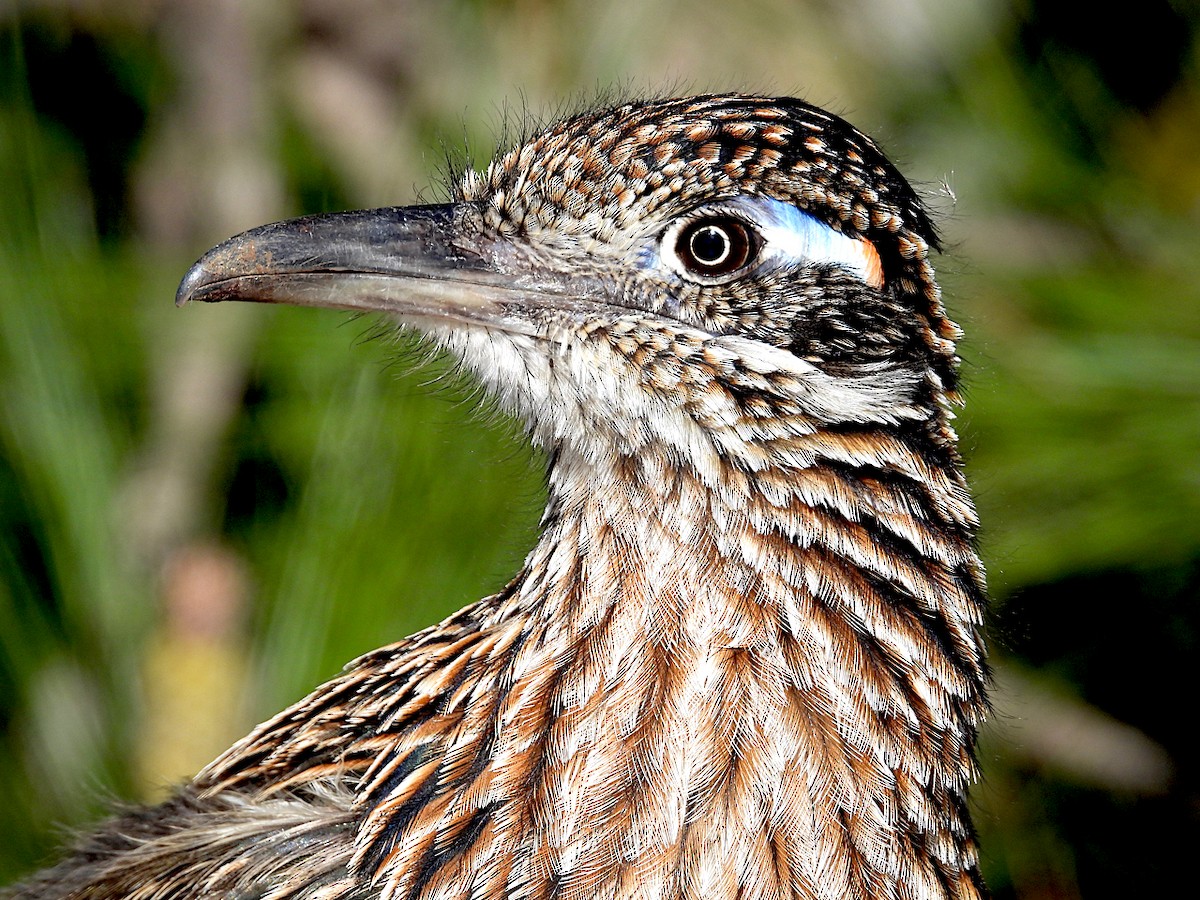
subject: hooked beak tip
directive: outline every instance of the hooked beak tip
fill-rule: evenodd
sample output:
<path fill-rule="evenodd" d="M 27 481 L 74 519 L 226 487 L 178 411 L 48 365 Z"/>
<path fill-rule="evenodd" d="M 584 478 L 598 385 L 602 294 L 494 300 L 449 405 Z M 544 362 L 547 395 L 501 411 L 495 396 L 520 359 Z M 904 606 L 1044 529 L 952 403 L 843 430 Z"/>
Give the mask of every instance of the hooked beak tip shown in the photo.
<path fill-rule="evenodd" d="M 197 296 L 210 279 L 210 272 L 198 261 L 186 274 L 178 287 L 175 297 L 175 306 L 181 307 L 194 300 L 201 299 Z"/>

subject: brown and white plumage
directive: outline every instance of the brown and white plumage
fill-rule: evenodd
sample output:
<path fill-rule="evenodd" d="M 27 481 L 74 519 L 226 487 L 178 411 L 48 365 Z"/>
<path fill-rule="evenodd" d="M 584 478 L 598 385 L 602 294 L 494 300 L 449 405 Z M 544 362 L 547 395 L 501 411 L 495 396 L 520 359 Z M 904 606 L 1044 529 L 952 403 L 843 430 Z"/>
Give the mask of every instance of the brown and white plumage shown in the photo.
<path fill-rule="evenodd" d="M 630 104 L 564 121 L 463 180 L 455 204 L 309 218 L 253 230 L 209 252 L 185 279 L 180 299 L 243 299 L 385 311 L 452 352 L 549 452 L 549 499 L 540 540 L 509 586 L 426 631 L 372 653 L 234 746 L 166 804 L 120 817 L 10 897 L 503 898 L 970 898 L 984 893 L 966 803 L 977 726 L 986 710 L 982 570 L 972 544 L 976 525 L 950 423 L 958 358 L 928 256 L 937 239 L 913 191 L 870 140 L 839 119 L 794 99 L 711 96 Z"/>

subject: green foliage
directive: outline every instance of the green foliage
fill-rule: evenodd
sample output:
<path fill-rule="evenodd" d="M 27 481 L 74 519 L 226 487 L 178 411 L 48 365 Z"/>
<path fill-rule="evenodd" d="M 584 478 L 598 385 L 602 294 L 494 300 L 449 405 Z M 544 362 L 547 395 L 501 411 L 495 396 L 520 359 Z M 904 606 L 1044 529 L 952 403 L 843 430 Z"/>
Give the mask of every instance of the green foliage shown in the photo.
<path fill-rule="evenodd" d="M 147 377 L 175 319 L 220 316 L 220 308 L 172 309 L 170 300 L 186 259 L 155 260 L 127 245 L 98 242 L 81 150 L 61 129 L 36 116 L 7 55 L 8 90 L 0 107 L 0 165 L 9 192 L 0 226 L 0 627 L 0 831 L 14 837 L 0 848 L 0 882 L 6 881 L 61 842 L 60 823 L 92 819 L 109 806 L 111 795 L 138 796 L 129 763 L 136 750 L 142 651 L 156 615 L 155 578 L 128 545 L 128 484 L 150 416 Z M 540 473 L 512 424 L 484 409 L 442 364 L 420 365 L 388 335 L 364 342 L 374 331 L 367 323 L 272 309 L 255 354 L 244 408 L 216 467 L 212 519 L 252 567 L 253 603 L 251 723 L 295 699 L 357 655 L 419 629 L 503 584 L 533 540 L 541 493 Z"/>
<path fill-rule="evenodd" d="M 4 477 L 0 537 L 0 608 L 3 612 L 0 708 L 6 725 L 0 747 L 7 758 L 0 779 L 11 801 L 0 805 L 0 816 L 11 817 L 3 833 L 20 836 L 4 849 L 18 859 L 28 858 L 55 819 L 78 819 L 96 806 L 64 782 L 126 785 L 122 760 L 130 715 L 129 674 L 136 661 L 123 652 L 144 627 L 148 608 L 135 602 L 140 593 L 119 566 L 108 518 L 122 454 L 131 438 L 115 398 L 138 377 L 129 346 L 116 335 L 102 348 L 90 336 L 111 329 L 95 311 L 128 312 L 128 274 L 118 262 L 103 261 L 92 230 L 86 183 L 66 141 L 42 130 L 27 106 L 9 101 L 0 111 L 0 166 L 11 189 L 0 229 L 0 384 L 0 471 Z"/>

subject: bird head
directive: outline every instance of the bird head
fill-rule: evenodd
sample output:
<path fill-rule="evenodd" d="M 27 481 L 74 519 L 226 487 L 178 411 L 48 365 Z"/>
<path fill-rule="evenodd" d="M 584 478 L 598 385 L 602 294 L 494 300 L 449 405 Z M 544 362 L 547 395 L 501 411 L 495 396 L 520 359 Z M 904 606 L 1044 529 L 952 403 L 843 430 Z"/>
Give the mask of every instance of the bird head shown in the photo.
<path fill-rule="evenodd" d="M 919 427 L 936 445 L 951 446 L 945 402 L 954 389 L 956 328 L 945 316 L 928 257 L 937 237 L 913 190 L 870 140 L 841 119 L 796 100 L 732 95 L 632 103 L 567 119 L 461 179 L 452 203 L 310 216 L 253 229 L 216 247 L 196 263 L 179 288 L 178 302 L 237 299 L 384 312 L 450 350 L 507 406 L 524 418 L 535 441 L 556 452 L 574 451 L 591 460 L 657 445 L 709 477 L 725 463 L 749 471 L 789 460 L 785 437 L 839 425 Z"/>

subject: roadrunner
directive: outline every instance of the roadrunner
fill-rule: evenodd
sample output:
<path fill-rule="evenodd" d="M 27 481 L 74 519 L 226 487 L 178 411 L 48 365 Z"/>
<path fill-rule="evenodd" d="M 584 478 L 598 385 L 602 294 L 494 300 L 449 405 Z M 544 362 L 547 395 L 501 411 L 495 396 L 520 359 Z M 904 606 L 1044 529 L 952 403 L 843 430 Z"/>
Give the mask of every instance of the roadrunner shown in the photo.
<path fill-rule="evenodd" d="M 982 570 L 972 543 L 976 523 L 952 429 L 958 329 L 946 316 L 928 256 L 938 240 L 916 194 L 871 140 L 838 118 L 792 98 L 706 96 L 629 104 L 568 118 L 459 182 L 452 203 L 311 216 L 251 230 L 209 251 L 183 279 L 178 301 L 243 300 L 382 312 L 448 351 L 521 421 L 548 458 L 548 500 L 540 539 L 509 585 L 430 629 L 356 660 L 339 676 L 251 733 L 162 805 L 124 814 L 84 840 L 64 862 L 13 890 L 12 898 L 512 898 L 971 898 L 984 894 L 966 799 L 978 726 L 986 710 Z"/>

